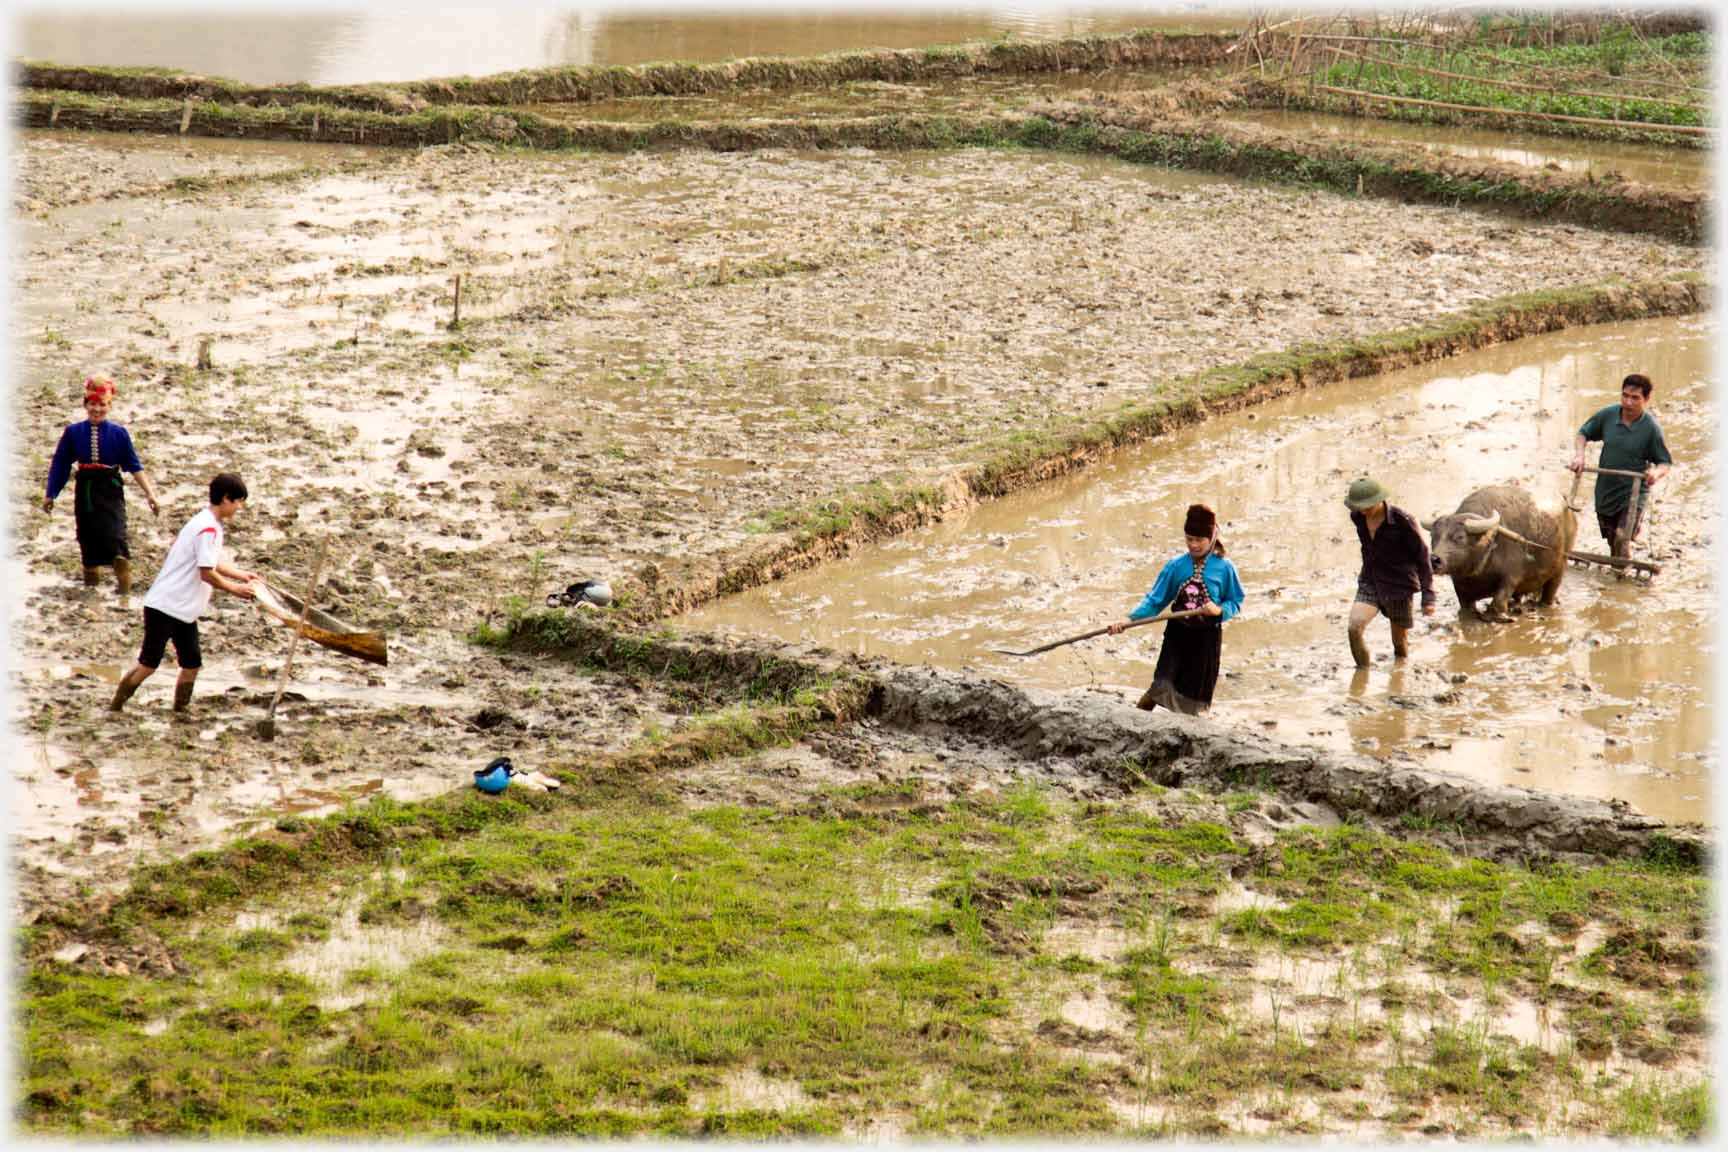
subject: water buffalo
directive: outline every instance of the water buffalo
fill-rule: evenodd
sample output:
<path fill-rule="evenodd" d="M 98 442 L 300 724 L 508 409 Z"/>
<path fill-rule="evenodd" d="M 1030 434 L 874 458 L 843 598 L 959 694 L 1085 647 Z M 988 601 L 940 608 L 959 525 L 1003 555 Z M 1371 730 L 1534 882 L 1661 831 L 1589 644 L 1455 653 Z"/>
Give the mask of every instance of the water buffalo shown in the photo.
<path fill-rule="evenodd" d="M 1571 508 L 1557 497 L 1552 507 L 1540 507 L 1531 493 L 1520 487 L 1504 485 L 1482 488 L 1463 499 L 1455 513 L 1437 518 L 1430 527 L 1432 564 L 1436 574 L 1450 576 L 1460 604 L 1472 608 L 1483 598 L 1492 597 L 1488 619 L 1503 621 L 1510 619 L 1508 609 L 1513 599 L 1539 593 L 1542 606 L 1554 603 L 1567 567 L 1567 556 L 1577 533 L 1577 517 Z"/>

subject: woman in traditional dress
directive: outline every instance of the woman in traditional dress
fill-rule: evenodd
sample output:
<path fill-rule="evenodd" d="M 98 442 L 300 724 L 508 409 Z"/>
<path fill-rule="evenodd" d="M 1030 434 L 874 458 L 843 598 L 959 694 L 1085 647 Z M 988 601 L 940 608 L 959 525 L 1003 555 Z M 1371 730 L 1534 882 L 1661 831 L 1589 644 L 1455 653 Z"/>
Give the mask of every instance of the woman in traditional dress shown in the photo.
<path fill-rule="evenodd" d="M 1217 518 L 1211 509 L 1201 503 L 1189 506 L 1184 523 L 1186 551 L 1165 564 L 1151 590 L 1125 621 L 1110 625 L 1110 634 L 1119 634 L 1130 622 L 1155 616 L 1168 608 L 1176 612 L 1197 611 L 1202 614 L 1168 622 L 1151 684 L 1137 705 L 1148 712 L 1159 706 L 1184 714 L 1198 714 L 1210 708 L 1220 666 L 1222 625 L 1239 613 L 1244 595 L 1234 564 L 1225 558 L 1225 549 L 1217 534 Z"/>
<path fill-rule="evenodd" d="M 125 428 L 107 418 L 115 393 L 113 381 L 93 376 L 85 381 L 84 403 L 87 419 L 66 426 L 52 459 L 42 508 L 48 513 L 70 478 L 74 482 L 76 532 L 80 549 L 85 585 L 96 586 L 100 568 L 113 565 L 120 595 L 131 592 L 130 554 L 128 545 L 123 473 L 135 476 L 154 515 L 159 513 L 158 498 Z"/>

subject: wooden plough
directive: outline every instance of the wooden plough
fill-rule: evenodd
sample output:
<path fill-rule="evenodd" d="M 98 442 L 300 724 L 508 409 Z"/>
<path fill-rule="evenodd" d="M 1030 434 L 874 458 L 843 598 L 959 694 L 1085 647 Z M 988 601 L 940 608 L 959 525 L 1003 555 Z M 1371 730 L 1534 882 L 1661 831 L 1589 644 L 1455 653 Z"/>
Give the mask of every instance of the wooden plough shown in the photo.
<path fill-rule="evenodd" d="M 1629 507 L 1634 510 L 1632 517 L 1624 518 L 1611 545 L 1615 552 L 1629 552 L 1631 541 L 1637 530 L 1642 511 L 1640 501 L 1644 476 L 1643 472 L 1593 467 L 1585 467 L 1575 474 L 1567 505 L 1576 513 L 1582 511 L 1578 498 L 1583 473 L 1630 478 L 1632 482 Z M 1568 560 L 1578 564 L 1591 564 L 1607 566 L 1625 572 L 1629 571 L 1648 580 L 1661 572 L 1661 565 L 1620 555 L 1607 555 L 1573 550 L 1567 553 Z"/>

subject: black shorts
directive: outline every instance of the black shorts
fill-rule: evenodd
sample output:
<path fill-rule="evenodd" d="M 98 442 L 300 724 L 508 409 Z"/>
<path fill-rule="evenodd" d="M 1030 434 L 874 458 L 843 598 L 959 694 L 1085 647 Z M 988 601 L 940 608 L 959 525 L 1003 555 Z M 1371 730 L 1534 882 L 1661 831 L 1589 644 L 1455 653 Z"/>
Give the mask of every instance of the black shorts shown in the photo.
<path fill-rule="evenodd" d="M 1389 599 L 1381 598 L 1372 584 L 1360 580 L 1354 602 L 1373 605 L 1386 617 L 1392 626 L 1408 630 L 1414 626 L 1411 594 Z"/>
<path fill-rule="evenodd" d="M 1611 545 L 1623 522 L 1632 512 L 1632 507 L 1629 503 L 1625 508 L 1611 515 L 1598 514 L 1598 524 L 1603 540 Z M 1631 526 L 1634 530 L 1637 526 L 1637 521 L 1633 520 Z"/>
<path fill-rule="evenodd" d="M 201 668 L 201 651 L 197 621 L 185 622 L 147 606 L 144 611 L 145 634 L 138 659 L 140 665 L 154 670 L 159 667 L 168 642 L 172 640 L 178 666 L 185 671 Z"/>

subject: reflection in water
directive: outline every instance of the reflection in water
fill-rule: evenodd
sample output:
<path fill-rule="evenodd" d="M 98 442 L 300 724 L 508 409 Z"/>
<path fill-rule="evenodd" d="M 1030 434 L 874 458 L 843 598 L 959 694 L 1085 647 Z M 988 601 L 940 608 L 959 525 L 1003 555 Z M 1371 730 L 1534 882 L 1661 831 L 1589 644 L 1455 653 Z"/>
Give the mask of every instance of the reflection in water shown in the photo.
<path fill-rule="evenodd" d="M 1247 19 L 1218 4 L 1127 4 L 1060 7 L 972 4 L 908 11 L 813 6 L 808 10 L 698 12 L 621 10 L 612 5 L 549 8 L 438 6 L 364 12 L 231 12 L 218 15 L 182 12 L 35 13 L 23 18 L 18 36 L 22 56 L 68 64 L 179 68 L 254 83 L 344 84 L 468 75 L 561 65 L 623 65 L 675 60 L 703 62 L 758 55 L 808 55 L 873 48 L 896 49 L 1013 36 L 1042 39 L 1120 33 L 1143 27 L 1221 32 L 1242 27 Z"/>
<path fill-rule="evenodd" d="M 1080 474 L 976 508 L 968 515 L 861 552 L 855 558 L 730 599 L 687 617 L 689 627 L 739 630 L 983 673 L 1050 688 L 1100 687 L 1131 702 L 1149 679 L 1158 644 L 1143 631 L 1022 660 L 992 654 L 990 648 L 1024 649 L 1123 615 L 1181 544 L 1181 515 L 1189 500 L 1203 497 L 1216 507 L 1249 596 L 1241 619 L 1229 626 L 1214 718 L 1227 725 L 1264 727 L 1280 738 L 1421 763 L 1508 783 L 1618 798 L 1665 819 L 1705 819 L 1711 732 L 1707 646 L 1714 592 L 1708 556 L 1715 509 L 1708 368 L 1710 321 L 1689 317 L 1560 332 L 1422 367 L 1297 395 L 1164 437 Z M 1657 380 L 1656 408 L 1679 465 L 1658 496 L 1647 543 L 1667 566 L 1655 583 L 1621 582 L 1602 570 L 1571 569 L 1557 609 L 1527 613 L 1504 627 L 1458 617 L 1450 582 L 1439 582 L 1440 615 L 1416 623 L 1408 665 L 1392 666 L 1385 624 L 1370 629 L 1375 666 L 1356 676 L 1343 635 L 1360 555 L 1341 497 L 1352 477 L 1371 472 L 1392 488 L 1395 501 L 1424 519 L 1450 509 L 1473 488 L 1515 481 L 1563 495 L 1571 435 L 1589 412 L 1614 401 L 1619 378 L 1637 369 Z M 1585 515 L 1578 547 L 1597 548 L 1593 517 Z"/>
<path fill-rule="evenodd" d="M 1572 173 L 1588 173 L 1599 179 L 1616 173 L 1625 180 L 1670 187 L 1699 188 L 1709 184 L 1714 153 L 1710 150 L 1537 135 L 1462 126 L 1442 126 L 1401 121 L 1266 109 L 1231 111 L 1226 118 L 1317 139 L 1333 139 L 1350 142 L 1392 142 L 1410 144 L 1467 158 L 1535 168 L 1549 168 Z"/>

